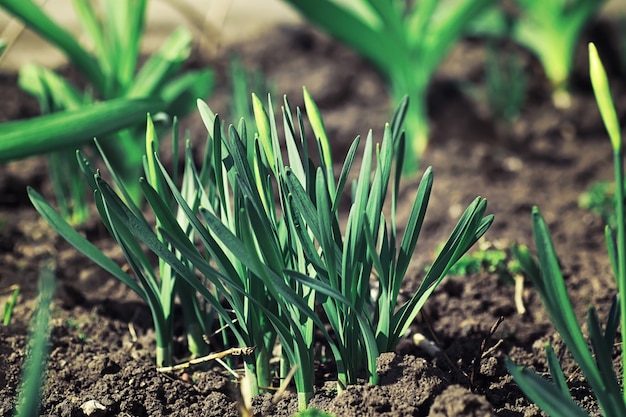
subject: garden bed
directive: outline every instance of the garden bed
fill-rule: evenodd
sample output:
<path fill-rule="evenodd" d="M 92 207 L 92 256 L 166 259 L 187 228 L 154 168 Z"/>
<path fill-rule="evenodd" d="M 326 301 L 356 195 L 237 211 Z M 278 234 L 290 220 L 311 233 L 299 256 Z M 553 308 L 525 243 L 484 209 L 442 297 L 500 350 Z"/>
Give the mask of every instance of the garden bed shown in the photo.
<path fill-rule="evenodd" d="M 582 321 L 588 304 L 596 305 L 604 318 L 616 289 L 604 244 L 603 221 L 578 207 L 577 198 L 595 181 L 612 179 L 611 148 L 586 77 L 584 52 L 574 82 L 572 108 L 555 111 L 536 62 L 528 60 L 531 75 L 529 100 L 519 121 L 506 129 L 491 122 L 483 109 L 460 92 L 458 79 L 480 81 L 482 74 L 482 49 L 471 42 L 463 42 L 440 72 L 429 96 L 433 136 L 421 165 L 434 167 L 435 177 L 433 191 L 414 261 L 401 294 L 412 295 L 424 275 L 424 266 L 434 259 L 436 247 L 448 236 L 462 211 L 477 194 L 488 199 L 488 212 L 497 216 L 485 239 L 504 248 L 515 242 L 533 246 L 530 212 L 533 205 L 539 206 L 551 230 L 574 305 Z M 0 290 L 17 283 L 23 291 L 11 325 L 0 327 L 0 416 L 10 416 L 20 378 L 28 326 L 35 303 L 39 262 L 53 254 L 58 262 L 58 286 L 54 314 L 47 382 L 42 401 L 42 416 L 82 416 L 84 404 L 93 399 L 105 407 L 98 416 L 225 416 L 238 415 L 237 388 L 221 366 L 194 372 L 190 378 L 157 373 L 154 363 L 154 334 L 148 309 L 133 293 L 77 253 L 52 231 L 29 204 L 25 186 L 31 186 L 52 197 L 42 158 L 0 166 Z M 320 364 L 317 375 L 318 391 L 310 405 L 343 416 L 388 415 L 453 416 L 466 415 L 532 416 L 541 414 L 523 395 L 505 369 L 504 357 L 545 372 L 543 345 L 550 340 L 554 345 L 577 400 L 593 414 L 599 414 L 590 391 L 557 337 L 535 290 L 527 280 L 523 295 L 526 314 L 516 312 L 513 287 L 496 275 L 485 272 L 467 276 L 446 278 L 430 298 L 411 330 L 436 341 L 446 354 L 432 356 L 411 342 L 411 335 L 400 344 L 396 353 L 385 354 L 379 359 L 380 386 L 356 385 L 336 397 L 332 364 Z M 336 43 L 306 27 L 278 27 L 260 41 L 231 46 L 213 65 L 219 70 L 218 91 L 206 101 L 221 114 L 227 111 L 226 56 L 237 50 L 246 65 L 260 68 L 275 85 L 275 92 L 288 95 L 292 106 L 302 105 L 301 85 L 306 85 L 321 109 L 334 149 L 335 160 L 340 160 L 357 134 L 364 135 L 372 127 L 378 140 L 391 109 L 382 81 L 367 63 Z M 36 115 L 37 104 L 18 90 L 15 76 L 1 75 L 4 103 L 0 103 L 0 121 Z M 256 415 L 291 415 L 298 409 L 295 393 L 273 402 L 269 393 L 253 402 Z M 95 216 L 79 229 L 120 263 L 124 260 Z M 399 206 L 399 225 L 407 219 L 419 180 L 406 178 Z M 196 115 L 185 122 L 199 147 L 206 132 Z M 626 111 L 626 86 L 615 85 L 616 106 L 622 117 Z M 503 320 L 490 338 L 490 329 L 502 316 Z M 487 339 L 485 355 L 481 358 L 481 344 Z"/>

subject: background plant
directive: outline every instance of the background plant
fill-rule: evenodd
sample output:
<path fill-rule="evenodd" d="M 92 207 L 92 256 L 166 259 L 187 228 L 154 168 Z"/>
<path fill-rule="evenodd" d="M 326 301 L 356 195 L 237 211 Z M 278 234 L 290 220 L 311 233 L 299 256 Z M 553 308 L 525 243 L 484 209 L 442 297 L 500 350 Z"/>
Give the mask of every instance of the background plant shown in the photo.
<path fill-rule="evenodd" d="M 485 68 L 486 92 L 487 103 L 492 117 L 496 120 L 510 125 L 519 118 L 526 98 L 527 84 L 527 79 L 521 57 L 514 49 L 508 48 L 501 42 L 492 42 L 487 49 Z"/>
<path fill-rule="evenodd" d="M 622 373 L 622 382 L 618 381 L 618 374 L 612 365 L 614 341 L 621 321 L 621 341 L 623 346 L 626 339 L 624 328 L 626 321 L 626 305 L 619 300 L 626 289 L 626 228 L 624 212 L 624 187 L 623 148 L 618 121 L 605 72 L 594 45 L 589 44 L 590 76 L 599 109 L 613 147 L 615 182 L 615 209 L 617 221 L 617 230 L 607 225 L 605 234 L 609 256 L 619 293 L 614 296 L 610 311 L 603 329 L 594 306 L 588 308 L 586 325 L 589 333 L 589 341 L 593 351 L 589 347 L 569 298 L 556 253 L 546 224 L 537 208 L 532 209 L 533 227 L 539 262 L 538 266 L 526 248 L 517 248 L 517 255 L 524 269 L 535 285 L 555 327 L 580 368 L 593 392 L 604 416 L 621 416 L 626 414 L 626 393 L 623 389 L 626 374 Z M 532 371 L 516 365 L 507 358 L 507 368 L 527 396 L 549 414 L 555 416 L 587 415 L 573 400 L 553 349 L 547 344 L 546 353 L 552 381 L 548 381 Z M 626 369 L 626 356 L 622 350 L 622 369 Z"/>
<path fill-rule="evenodd" d="M 522 272 L 519 262 L 512 255 L 509 249 L 502 247 L 497 243 L 485 241 L 478 242 L 478 248 L 466 254 L 450 269 L 449 274 L 452 275 L 466 276 L 481 272 L 495 273 L 500 278 L 509 283 L 513 283 L 513 278 Z"/>
<path fill-rule="evenodd" d="M 117 98 L 156 98 L 165 104 L 150 111 L 164 110 L 169 116 L 182 115 L 191 110 L 195 99 L 206 95 L 211 86 L 212 76 L 208 70 L 191 71 L 179 74 L 183 64 L 190 54 L 191 34 L 184 29 L 178 29 L 163 43 L 160 49 L 146 60 L 141 69 L 137 71 L 142 36 L 144 29 L 147 0 L 101 1 L 98 9 L 93 2 L 77 0 L 73 2 L 79 21 L 92 44 L 94 52 L 90 53 L 80 45 L 72 35 L 46 15 L 42 8 L 30 0 L 0 0 L 0 6 L 64 53 L 91 85 L 84 93 L 55 73 L 39 66 L 27 65 L 21 69 L 19 82 L 21 87 L 38 98 L 43 113 L 47 113 L 62 110 L 75 110 L 95 101 Z M 50 173 L 58 203 L 64 215 L 76 223 L 83 221 L 86 215 L 84 188 L 77 165 L 66 163 L 72 160 L 74 147 L 53 154 L 49 156 Z M 127 128 L 101 140 L 101 145 L 121 176 L 127 179 L 134 178 L 140 173 L 143 150 L 142 133 L 143 125 L 126 125 Z M 137 186 L 128 181 L 130 195 L 136 199 L 140 195 Z"/>
<path fill-rule="evenodd" d="M 321 0 L 313 2 L 306 0 L 286 0 L 292 5 L 307 19 L 354 49 L 372 62 L 389 81 L 394 102 L 397 106 L 407 93 L 413 106 L 407 116 L 407 132 L 410 145 L 406 157 L 405 168 L 412 173 L 416 172 L 419 159 L 426 149 L 429 134 L 426 95 L 429 84 L 436 70 L 471 22 L 492 4 L 492 0 L 465 0 L 443 1 L 435 0 L 409 1 L 362 0 L 349 2 L 334 0 Z"/>
<path fill-rule="evenodd" d="M 160 100 L 146 99 L 127 99 L 123 98 L 87 105 L 75 110 L 69 110 L 23 120 L 12 121 L 0 123 L 0 163 L 25 158 L 44 153 L 58 151 L 79 146 L 89 141 L 95 136 L 104 136 L 117 131 L 129 125 L 145 119 L 146 112 L 163 109 L 164 105 Z"/>
<path fill-rule="evenodd" d="M 526 48 L 538 58 L 553 89 L 553 102 L 558 107 L 569 107 L 571 100 L 568 83 L 573 68 L 575 51 L 578 45 L 580 36 L 585 27 L 598 12 L 605 2 L 601 0 L 513 0 L 514 7 L 504 8 L 492 8 L 479 19 L 474 26 L 478 32 L 490 32 L 499 36 L 510 36 L 512 40 Z"/>

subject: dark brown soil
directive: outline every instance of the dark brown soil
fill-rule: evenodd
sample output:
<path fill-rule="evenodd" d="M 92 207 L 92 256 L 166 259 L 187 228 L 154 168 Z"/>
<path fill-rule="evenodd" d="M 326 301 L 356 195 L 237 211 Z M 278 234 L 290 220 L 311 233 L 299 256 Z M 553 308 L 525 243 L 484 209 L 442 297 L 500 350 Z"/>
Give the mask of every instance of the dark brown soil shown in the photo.
<path fill-rule="evenodd" d="M 460 79 L 478 81 L 483 77 L 481 47 L 468 41 L 456 49 L 434 83 L 430 97 L 433 138 L 422 165 L 435 167 L 434 189 L 414 263 L 401 293 L 404 298 L 417 289 L 426 263 L 432 260 L 437 246 L 447 237 L 461 212 L 477 194 L 486 197 L 496 219 L 485 239 L 504 248 L 514 242 L 532 245 L 530 209 L 538 204 L 548 222 L 564 271 L 571 296 L 581 318 L 591 302 L 605 315 L 616 289 L 605 250 L 602 221 L 577 207 L 577 197 L 595 181 L 611 179 L 611 150 L 584 73 L 584 55 L 575 81 L 573 106 L 564 112 L 554 110 L 536 62 L 529 60 L 531 78 L 529 101 L 520 120 L 506 129 L 491 122 L 482 107 L 464 97 L 457 86 Z M 194 372 L 191 379 L 157 373 L 154 364 L 154 333 L 147 307 L 131 292 L 74 251 L 41 220 L 28 201 L 24 188 L 29 185 L 51 196 L 43 158 L 0 166 L 0 290 L 18 283 L 23 290 L 11 325 L 0 327 L 0 416 L 11 416 L 23 362 L 28 325 L 35 303 L 39 262 L 52 254 L 58 259 L 58 288 L 54 312 L 48 373 L 41 415 L 83 417 L 86 404 L 93 400 L 105 407 L 97 416 L 238 416 L 237 387 L 221 367 Z M 356 385 L 337 396 L 331 380 L 319 374 L 320 385 L 311 405 L 341 416 L 539 416 L 541 412 L 525 398 L 505 370 L 505 356 L 544 372 L 543 344 L 551 340 L 559 354 L 564 352 L 536 292 L 527 281 L 523 296 L 527 314 L 516 313 L 513 288 L 495 274 L 481 273 L 468 276 L 447 278 L 435 292 L 411 330 L 436 341 L 446 354 L 433 357 L 413 344 L 409 335 L 395 353 L 383 354 L 379 359 L 380 386 Z M 300 28 L 278 28 L 254 42 L 233 46 L 247 65 L 260 68 L 275 85 L 275 92 L 288 95 L 292 106 L 301 105 L 301 86 L 305 84 L 319 104 L 335 148 L 335 159 L 339 161 L 354 137 L 372 128 L 378 137 L 391 109 L 381 78 L 362 59 L 313 30 Z M 17 89 L 13 76 L 1 75 L 3 99 L 0 103 L 0 121 L 36 115 L 36 104 Z M 290 416 L 298 409 L 294 393 L 274 402 L 268 393 L 253 402 L 256 415 Z M 577 399 L 591 414 L 600 415 L 591 395 L 570 357 L 563 355 L 563 365 Z M 80 229 L 121 264 L 124 260 L 95 218 Z M 227 111 L 226 58 L 230 50 L 213 64 L 221 74 L 218 90 L 207 102 L 221 113 Z M 406 179 L 398 223 L 406 220 L 418 180 Z M 626 86 L 614 83 L 616 103 L 623 121 L 626 111 Z M 480 346 L 499 317 L 504 319 L 487 345 L 500 344 L 481 358 Z M 194 139 L 200 141 L 205 133 L 197 116 L 186 121 Z"/>

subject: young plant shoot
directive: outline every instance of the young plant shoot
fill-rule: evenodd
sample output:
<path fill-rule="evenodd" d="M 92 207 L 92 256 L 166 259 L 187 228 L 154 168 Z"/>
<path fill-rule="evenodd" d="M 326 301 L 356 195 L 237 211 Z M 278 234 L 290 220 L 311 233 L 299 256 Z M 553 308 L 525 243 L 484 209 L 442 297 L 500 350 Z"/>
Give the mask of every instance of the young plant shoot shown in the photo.
<path fill-rule="evenodd" d="M 489 227 L 494 216 L 484 216 L 487 201 L 477 197 L 467 208 L 416 293 L 403 306 L 397 306 L 397 298 L 421 229 L 433 181 L 432 169 L 427 169 L 416 192 L 413 207 L 399 247 L 395 211 L 398 197 L 405 141 L 402 125 L 408 103 L 404 100 L 375 150 L 371 131 L 367 138 L 358 177 L 352 186 L 352 201 L 345 232 L 340 229 L 339 206 L 355 160 L 360 138 L 354 140 L 336 179 L 329 140 L 316 104 L 304 89 L 305 109 L 318 145 L 312 150 L 305 136 L 304 117 L 298 108 L 294 115 L 285 97 L 281 108 L 285 149 L 281 146 L 275 114 L 269 97 L 266 105 L 255 95 L 251 96 L 255 127 L 244 122 L 226 127 L 203 101 L 197 103 L 208 134 L 204 156 L 197 167 L 187 141 L 182 180 L 167 172 L 159 157 L 153 127 L 149 120 L 141 190 L 156 218 L 156 227 L 151 227 L 127 194 L 124 182 L 108 167 L 123 197 L 119 197 L 79 152 L 79 162 L 96 196 L 97 207 L 104 223 L 123 250 L 136 278 L 131 278 L 66 224 L 34 190 L 29 191 L 35 207 L 67 240 L 142 296 L 151 308 L 157 330 L 158 365 L 171 362 L 172 329 L 171 324 L 173 296 L 180 297 L 192 347 L 196 329 L 208 330 L 196 298 L 202 297 L 219 322 L 225 349 L 242 347 L 245 376 L 252 396 L 271 386 L 273 377 L 285 378 L 292 373 L 301 409 L 305 409 L 314 392 L 315 329 L 326 338 L 324 343 L 337 366 L 339 390 L 357 382 L 357 375 L 366 374 L 370 382 L 377 383 L 376 360 L 380 352 L 392 351 L 439 282 L 450 268 Z M 158 273 L 154 272 L 139 242 L 159 257 Z M 280 366 L 272 366 L 272 353 L 280 343 Z M 387 194 L 391 194 L 391 215 L 383 215 Z M 371 280 L 378 279 L 379 295 L 372 299 Z M 332 332 L 328 330 L 318 313 L 323 308 Z"/>
<path fill-rule="evenodd" d="M 358 0 L 350 2 L 335 0 L 285 0 L 303 14 L 303 16 L 355 50 L 371 61 L 389 81 L 394 103 L 398 105 L 407 93 L 413 106 L 407 115 L 406 124 L 409 145 L 404 166 L 408 173 L 416 173 L 419 160 L 426 149 L 429 133 L 426 100 L 427 89 L 436 70 L 473 19 L 493 4 L 494 0 L 465 0 L 443 1 L 435 0 L 403 1 Z"/>
<path fill-rule="evenodd" d="M 626 415 L 626 392 L 623 388 L 626 373 L 617 371 L 612 364 L 612 354 L 618 327 L 621 322 L 622 347 L 626 341 L 624 326 L 626 322 L 626 305 L 619 300 L 626 289 L 626 242 L 624 208 L 624 185 L 623 148 L 619 125 L 609 88 L 607 77 L 594 44 L 589 44 L 590 75 L 599 110 L 611 141 L 614 156 L 615 188 L 615 206 L 618 229 L 606 226 L 606 240 L 609 255 L 619 293 L 613 298 L 613 303 L 603 330 L 595 308 L 591 305 L 588 310 L 586 326 L 588 330 L 591 350 L 579 324 L 567 291 L 557 256 L 545 222 L 537 208 L 533 208 L 532 219 L 539 265 L 530 255 L 526 247 L 517 248 L 517 255 L 523 268 L 536 287 L 555 327 L 580 368 L 595 395 L 604 416 L 613 417 Z M 573 400 L 553 349 L 548 344 L 546 351 L 552 381 L 543 378 L 532 371 L 516 365 L 511 360 L 507 360 L 507 368 L 526 395 L 547 413 L 553 416 L 584 416 L 588 415 Z M 622 353 L 622 369 L 626 369 L 626 354 Z M 623 381 L 617 381 L 620 374 Z"/>
<path fill-rule="evenodd" d="M 29 339 L 29 352 L 26 358 L 22 375 L 22 379 L 17 397 L 14 417 L 27 417 L 39 415 L 41 395 L 46 377 L 46 370 L 48 357 L 51 313 L 51 306 L 53 302 L 56 279 L 55 275 L 56 265 L 53 260 L 49 259 L 42 262 L 39 272 L 39 294 L 37 306 L 31 324 L 31 328 Z"/>

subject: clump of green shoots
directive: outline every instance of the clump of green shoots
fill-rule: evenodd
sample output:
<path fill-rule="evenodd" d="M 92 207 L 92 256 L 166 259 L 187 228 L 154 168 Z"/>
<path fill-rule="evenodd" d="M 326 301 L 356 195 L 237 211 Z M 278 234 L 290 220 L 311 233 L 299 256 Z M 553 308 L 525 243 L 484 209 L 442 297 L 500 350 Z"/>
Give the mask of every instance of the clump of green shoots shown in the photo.
<path fill-rule="evenodd" d="M 140 174 L 144 144 L 142 138 L 143 120 L 147 111 L 153 112 L 164 111 L 171 116 L 181 116 L 192 110 L 195 98 L 206 95 L 212 83 L 212 75 L 208 70 L 192 71 L 180 74 L 181 67 L 190 54 L 191 34 L 185 29 L 177 29 L 138 70 L 141 40 L 144 31 L 147 0 L 102 1 L 99 8 L 89 1 L 72 1 L 77 17 L 93 47 L 93 54 L 81 46 L 75 37 L 49 17 L 42 8 L 31 0 L 0 0 L 0 6 L 61 51 L 89 82 L 88 90 L 82 91 L 52 71 L 37 65 L 26 65 L 20 70 L 19 83 L 21 88 L 38 98 L 42 113 L 51 113 L 63 110 L 78 111 L 95 102 L 104 100 L 152 98 L 150 106 L 131 111 L 135 116 L 131 118 L 118 109 L 118 117 L 126 123 L 100 132 L 101 145 L 120 175 L 127 180 L 136 178 Z M 50 175 L 59 207 L 65 217 L 76 223 L 82 223 L 88 214 L 85 202 L 85 188 L 77 164 L 67 162 L 74 159 L 73 152 L 77 143 L 89 144 L 94 135 L 87 135 L 69 144 L 67 140 L 46 137 L 46 146 L 42 149 L 34 142 L 27 142 L 20 137 L 23 152 L 44 153 L 56 150 L 49 155 Z M 130 195 L 137 200 L 140 193 L 137 186 L 128 181 Z M 3 154 L 2 161 L 21 156 Z"/>
<path fill-rule="evenodd" d="M 284 149 L 279 138 L 275 114 L 269 97 L 266 105 L 254 94 L 251 98 L 255 125 L 249 127 L 245 121 L 226 127 L 204 102 L 197 103 L 208 134 L 204 156 L 197 166 L 193 159 L 191 145 L 187 140 L 182 178 L 178 178 L 176 167 L 170 176 L 159 158 L 155 132 L 149 119 L 143 177 L 139 182 L 143 194 L 157 221 L 152 227 L 128 197 L 124 184 L 109 164 L 108 168 L 122 197 L 90 165 L 80 152 L 77 157 L 94 193 L 98 210 L 108 230 L 123 249 L 134 276 L 128 275 L 74 231 L 34 190 L 28 191 L 37 210 L 67 240 L 139 294 L 151 307 L 157 333 L 157 364 L 171 363 L 171 318 L 174 296 L 180 297 L 187 323 L 197 323 L 206 333 L 206 315 L 197 315 L 206 302 L 222 331 L 222 343 L 241 354 L 250 395 L 256 395 L 271 385 L 274 374 L 282 379 L 292 374 L 302 410 L 314 393 L 315 328 L 325 337 L 325 343 L 337 366 L 339 391 L 363 376 L 376 384 L 376 359 L 381 352 L 393 351 L 424 303 L 455 262 L 486 232 L 494 216 L 484 216 L 487 201 L 477 197 L 467 208 L 415 294 L 404 305 L 398 306 L 398 295 L 421 230 L 433 181 L 432 169 L 427 169 L 416 191 L 412 208 L 403 236 L 397 236 L 396 212 L 405 142 L 402 124 L 408 103 L 405 99 L 376 147 L 371 130 L 366 139 L 358 178 L 348 187 L 351 204 L 345 229 L 341 227 L 339 210 L 361 141 L 356 137 L 345 158 L 340 174 L 336 178 L 329 140 L 319 111 L 308 92 L 304 89 L 305 110 L 315 136 L 316 147 L 311 147 L 306 137 L 302 111 L 293 112 L 285 97 L 282 108 Z M 159 258 L 158 272 L 154 271 L 142 249 L 142 243 Z M 281 347 L 280 365 L 277 370 L 270 364 L 276 343 Z M 392 201 L 389 217 L 383 214 L 388 193 Z M 378 294 L 373 298 L 371 281 L 378 280 Z M 318 314 L 323 308 L 331 330 Z M 198 295 L 204 303 L 196 304 Z"/>
<path fill-rule="evenodd" d="M 568 295 L 556 252 L 546 225 L 538 209 L 534 207 L 532 215 L 535 240 L 539 261 L 538 265 L 525 247 L 517 248 L 517 255 L 525 271 L 536 287 L 554 325 L 593 391 L 604 416 L 613 417 L 626 415 L 626 392 L 623 388 L 626 374 L 613 368 L 613 349 L 620 322 L 622 347 L 626 341 L 626 306 L 621 299 L 626 289 L 626 241 L 624 207 L 624 187 L 623 146 L 618 120 L 609 89 L 607 77 L 594 45 L 589 44 L 590 75 L 597 103 L 611 142 L 614 156 L 616 229 L 607 225 L 605 235 L 609 255 L 619 294 L 614 296 L 610 311 L 603 329 L 595 309 L 592 305 L 588 309 L 586 325 L 589 337 L 585 338 Z M 507 358 L 507 368 L 526 395 L 547 413 L 554 416 L 584 416 L 588 415 L 575 402 L 568 388 L 566 380 L 553 349 L 547 344 L 546 352 L 551 381 L 543 378 L 532 371 L 518 366 Z M 626 369 L 626 355 L 622 349 L 622 369 Z M 621 372 L 622 381 L 617 380 Z"/>
<path fill-rule="evenodd" d="M 349 2 L 334 0 L 286 0 L 309 20 L 354 49 L 372 62 L 383 74 L 390 84 L 394 103 L 399 104 L 407 93 L 413 106 L 407 115 L 407 130 L 409 146 L 405 165 L 407 172 L 415 173 L 420 159 L 426 148 L 429 135 L 426 93 L 434 73 L 472 21 L 495 2 L 491 0 L 464 0 L 444 1 L 434 0 L 412 1 L 377 1 L 361 0 Z"/>

